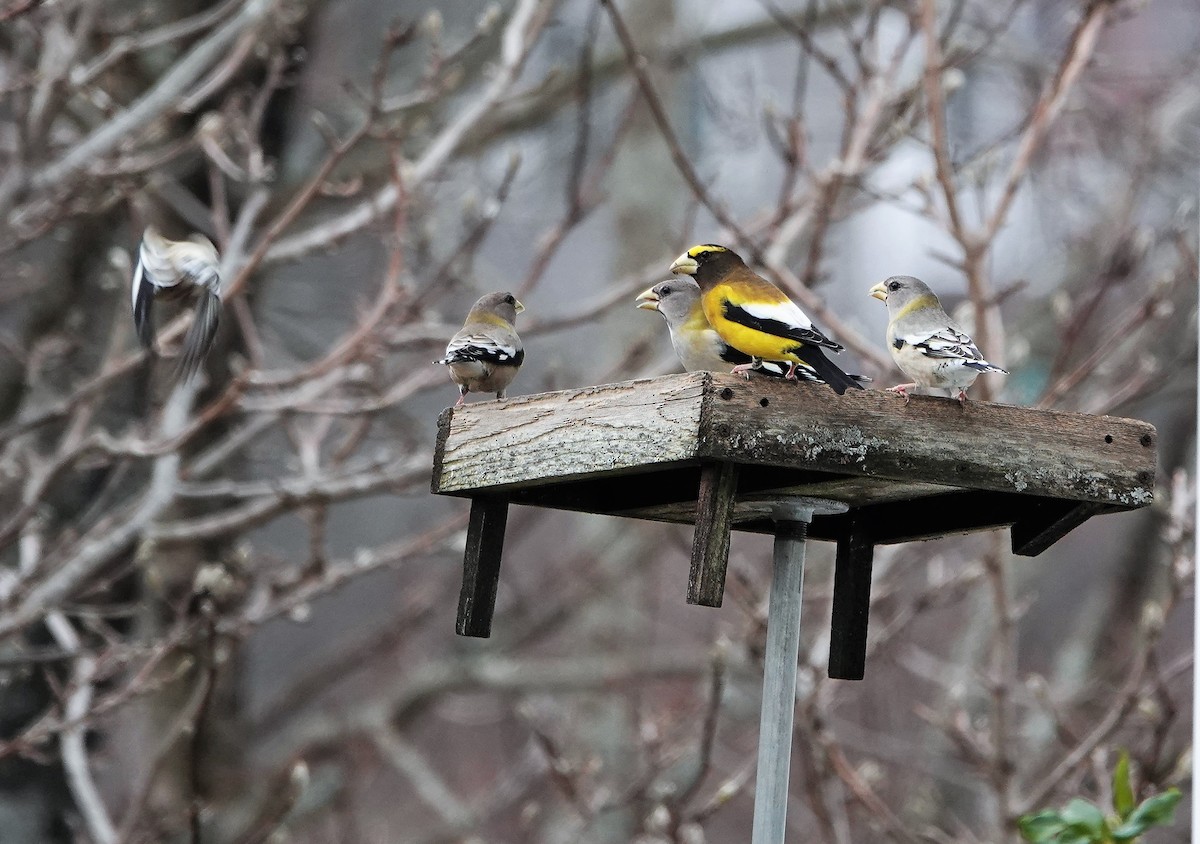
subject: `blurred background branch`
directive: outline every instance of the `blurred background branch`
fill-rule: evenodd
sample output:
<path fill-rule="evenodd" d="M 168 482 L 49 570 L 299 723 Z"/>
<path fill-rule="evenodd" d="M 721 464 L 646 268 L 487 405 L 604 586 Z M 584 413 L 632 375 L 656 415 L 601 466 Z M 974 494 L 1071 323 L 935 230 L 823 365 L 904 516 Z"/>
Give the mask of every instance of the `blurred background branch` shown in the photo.
<path fill-rule="evenodd" d="M 529 354 L 513 395 L 676 371 L 661 322 L 632 304 L 692 242 L 728 242 L 847 347 L 845 368 L 892 384 L 882 311 L 865 291 L 888 274 L 921 275 L 1011 376 L 990 382 L 997 401 L 1143 417 L 1159 427 L 1160 476 L 1152 509 L 1093 520 L 1034 562 L 1010 556 L 999 534 L 878 551 L 867 679 L 854 685 L 825 677 L 832 549 L 811 549 L 789 816 L 799 839 L 830 842 L 1015 840 L 1020 816 L 1080 796 L 1105 804 L 1119 749 L 1129 750 L 1137 799 L 1190 783 L 1196 352 L 1200 21 L 1189 1 L 1060 3 L 1048 0 L 656 2 L 645 0 L 511 0 L 493 5 L 269 0 L 0 4 L 0 805 L 4 842 L 358 841 L 685 842 L 744 840 L 749 824 L 770 548 L 761 537 L 735 537 L 725 607 L 701 610 L 683 603 L 690 535 L 670 526 L 513 509 L 493 640 L 461 641 L 452 636 L 467 507 L 426 493 L 436 416 L 456 392 L 434 360 L 479 294 L 512 289 L 528 306 L 519 326 Z M 219 245 L 227 307 L 202 380 L 176 389 L 169 374 L 190 314 L 164 310 L 158 358 L 140 349 L 127 307 L 135 249 L 148 223 L 177 238 L 201 230 Z M 1179 827 L 1151 831 L 1148 842 L 1187 841 Z"/>

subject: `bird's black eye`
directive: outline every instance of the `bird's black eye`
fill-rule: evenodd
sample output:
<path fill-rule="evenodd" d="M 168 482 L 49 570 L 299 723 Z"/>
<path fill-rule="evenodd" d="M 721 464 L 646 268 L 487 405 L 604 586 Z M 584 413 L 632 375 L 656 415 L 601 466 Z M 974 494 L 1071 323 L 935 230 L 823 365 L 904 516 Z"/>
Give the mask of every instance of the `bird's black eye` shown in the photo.
<path fill-rule="evenodd" d="M 515 299 L 513 295 L 510 294 L 505 296 L 504 302 L 511 305 L 515 303 Z"/>
<path fill-rule="evenodd" d="M 673 288 L 667 285 L 660 288 L 660 297 L 668 295 L 673 292 Z"/>
<path fill-rule="evenodd" d="M 894 292 L 901 288 L 902 284 L 898 281 L 891 281 L 887 286 L 888 291 Z"/>

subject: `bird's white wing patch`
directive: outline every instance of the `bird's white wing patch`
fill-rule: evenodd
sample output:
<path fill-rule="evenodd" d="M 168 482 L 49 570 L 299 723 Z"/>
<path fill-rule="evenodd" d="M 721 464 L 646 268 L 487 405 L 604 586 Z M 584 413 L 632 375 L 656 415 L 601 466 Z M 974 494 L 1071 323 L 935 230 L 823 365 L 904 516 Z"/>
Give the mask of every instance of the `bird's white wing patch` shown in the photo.
<path fill-rule="evenodd" d="M 799 329 L 812 329 L 812 322 L 802 310 L 793 302 L 789 300 L 775 303 L 738 303 L 737 307 L 758 320 L 782 322 Z"/>
<path fill-rule="evenodd" d="M 180 282 L 180 275 L 172 259 L 169 248 L 165 250 L 143 239 L 139 252 L 138 272 L 141 279 L 158 290 L 173 287 Z"/>
<path fill-rule="evenodd" d="M 901 341 L 912 346 L 928 357 L 967 360 L 983 360 L 982 354 L 968 335 L 949 327 L 930 332 L 916 332 L 900 336 Z"/>
<path fill-rule="evenodd" d="M 516 359 L 520 350 L 514 344 L 501 342 L 484 333 L 471 333 L 454 337 L 448 345 L 443 363 L 450 363 L 473 360 L 494 363 L 510 363 Z"/>

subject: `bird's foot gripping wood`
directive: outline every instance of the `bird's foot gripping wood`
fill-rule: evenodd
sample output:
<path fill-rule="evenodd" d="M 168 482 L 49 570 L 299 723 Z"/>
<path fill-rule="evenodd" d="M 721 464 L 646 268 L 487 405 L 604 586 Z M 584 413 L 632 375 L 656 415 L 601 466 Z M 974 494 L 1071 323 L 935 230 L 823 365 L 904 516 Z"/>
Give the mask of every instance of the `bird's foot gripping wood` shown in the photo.
<path fill-rule="evenodd" d="M 889 388 L 885 391 L 898 393 L 900 395 L 904 398 L 906 407 L 909 403 L 911 399 L 906 390 L 919 386 L 915 383 L 899 384 Z"/>
<path fill-rule="evenodd" d="M 460 391 L 460 395 L 457 401 L 453 407 L 457 409 L 464 406 L 467 392 L 467 390 L 463 389 Z"/>
<path fill-rule="evenodd" d="M 797 380 L 795 373 L 799 365 L 799 362 L 791 362 L 791 363 L 787 372 L 784 376 L 785 380 L 790 380 L 794 381 Z"/>
<path fill-rule="evenodd" d="M 759 364 L 755 362 L 740 364 L 735 366 L 730 370 L 730 374 L 741 375 L 748 380 L 750 379 L 750 371 L 758 368 Z"/>
<path fill-rule="evenodd" d="M 967 397 L 966 393 L 964 389 L 960 389 L 958 392 L 957 399 L 961 405 L 965 407 L 967 401 Z"/>

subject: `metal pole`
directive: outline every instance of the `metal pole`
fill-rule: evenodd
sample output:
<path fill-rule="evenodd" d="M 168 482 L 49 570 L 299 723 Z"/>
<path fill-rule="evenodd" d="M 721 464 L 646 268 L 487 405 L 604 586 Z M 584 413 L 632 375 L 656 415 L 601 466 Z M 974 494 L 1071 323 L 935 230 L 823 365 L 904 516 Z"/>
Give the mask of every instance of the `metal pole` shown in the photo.
<path fill-rule="evenodd" d="M 761 709 L 752 844 L 782 844 L 785 840 L 786 818 L 802 603 L 802 581 L 808 520 L 777 522 L 774 549 L 774 568 L 769 600 L 767 639 Z"/>
<path fill-rule="evenodd" d="M 798 498 L 782 502 L 773 509 L 776 526 L 773 561 L 773 575 L 769 598 L 767 631 L 753 823 L 752 844 L 784 844 L 785 840 L 792 732 L 794 716 L 802 605 L 802 586 L 807 530 L 814 513 L 840 512 L 846 508 L 840 503 Z"/>

